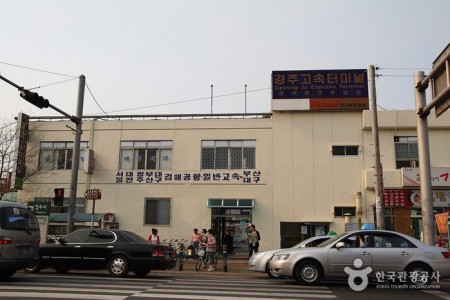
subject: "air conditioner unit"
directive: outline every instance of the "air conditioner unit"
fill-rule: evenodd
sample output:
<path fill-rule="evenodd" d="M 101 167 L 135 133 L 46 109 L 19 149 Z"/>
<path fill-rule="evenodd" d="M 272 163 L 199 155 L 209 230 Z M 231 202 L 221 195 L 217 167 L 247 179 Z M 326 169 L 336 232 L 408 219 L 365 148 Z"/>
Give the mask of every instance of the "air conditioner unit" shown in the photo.
<path fill-rule="evenodd" d="M 102 217 L 102 221 L 105 223 L 113 223 L 115 219 L 114 215 L 112 214 L 106 214 Z"/>

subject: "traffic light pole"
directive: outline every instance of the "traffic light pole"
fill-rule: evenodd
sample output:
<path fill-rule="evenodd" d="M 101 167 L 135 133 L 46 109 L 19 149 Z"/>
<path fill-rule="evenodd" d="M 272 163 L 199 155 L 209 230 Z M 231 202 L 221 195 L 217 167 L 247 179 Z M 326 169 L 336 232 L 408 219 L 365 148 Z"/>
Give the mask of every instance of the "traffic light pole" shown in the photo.
<path fill-rule="evenodd" d="M 73 154 L 72 163 L 70 191 L 69 206 L 67 224 L 67 234 L 74 231 L 74 218 L 76 203 L 76 199 L 78 179 L 78 175 L 80 155 L 80 146 L 82 130 L 82 119 L 84 98 L 85 84 L 85 76 L 81 75 L 79 79 L 78 97 L 77 106 L 76 118 L 80 121 L 76 123 L 76 132 L 75 136 Z"/>

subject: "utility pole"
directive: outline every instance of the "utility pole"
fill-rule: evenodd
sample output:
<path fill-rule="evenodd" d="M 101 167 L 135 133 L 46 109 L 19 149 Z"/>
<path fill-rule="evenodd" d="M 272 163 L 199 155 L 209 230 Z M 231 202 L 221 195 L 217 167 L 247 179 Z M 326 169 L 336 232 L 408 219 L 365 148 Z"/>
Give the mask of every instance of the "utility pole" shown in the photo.
<path fill-rule="evenodd" d="M 82 125 L 83 105 L 84 101 L 85 81 L 85 76 L 81 75 L 79 79 L 78 98 L 77 105 L 76 118 L 80 121 L 76 123 L 76 132 L 75 136 L 72 163 L 70 191 L 69 206 L 67 224 L 67 234 L 71 233 L 74 229 L 74 221 L 73 217 L 75 213 L 76 201 L 78 178 L 79 162 L 80 158 L 80 146 L 82 130 Z"/>
<path fill-rule="evenodd" d="M 434 232 L 435 232 L 434 227 L 433 200 L 432 191 L 431 176 L 429 143 L 427 115 L 417 115 L 417 129 L 418 145 L 419 163 L 420 185 L 423 231 L 423 242 L 429 245 L 435 245 Z M 423 110 L 426 106 L 426 100 L 425 89 L 419 89 L 415 88 L 416 109 L 418 112 Z M 414 86 L 417 87 L 419 83 L 422 83 L 424 79 L 424 71 L 419 71 L 414 73 Z"/>
<path fill-rule="evenodd" d="M 381 163 L 380 158 L 379 134 L 376 99 L 375 76 L 375 69 L 373 65 L 369 65 L 370 83 L 370 95 L 371 101 L 372 123 L 372 135 L 374 147 L 374 160 L 375 164 L 374 168 L 375 176 L 375 189 L 376 227 L 378 229 L 385 229 L 384 215 L 383 202 L 383 179 Z"/>

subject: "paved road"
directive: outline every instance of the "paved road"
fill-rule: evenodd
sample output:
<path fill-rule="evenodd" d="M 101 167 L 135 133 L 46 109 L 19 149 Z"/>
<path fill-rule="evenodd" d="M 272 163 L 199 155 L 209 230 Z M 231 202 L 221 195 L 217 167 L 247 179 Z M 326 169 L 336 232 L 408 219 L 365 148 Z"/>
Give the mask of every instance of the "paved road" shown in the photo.
<path fill-rule="evenodd" d="M 113 278 L 108 276 L 106 271 L 87 272 L 75 271 L 64 274 L 58 274 L 51 270 L 45 270 L 37 274 L 30 274 L 19 272 L 8 280 L 0 282 L 0 299 L 116 299 L 193 299 L 202 300 L 207 299 L 240 300 L 247 299 L 252 300 L 293 299 L 315 299 L 376 300 L 401 299 L 416 300 L 433 299 L 437 300 L 450 299 L 450 281 L 441 282 L 441 289 L 427 291 L 378 289 L 373 283 L 363 292 L 353 292 L 345 282 L 326 282 L 318 286 L 310 287 L 300 286 L 290 279 L 271 280 L 263 274 L 256 273 L 236 268 L 231 272 L 196 272 L 187 268 L 182 273 L 177 270 L 153 272 L 144 278 L 138 278 L 131 275 L 125 278 Z"/>

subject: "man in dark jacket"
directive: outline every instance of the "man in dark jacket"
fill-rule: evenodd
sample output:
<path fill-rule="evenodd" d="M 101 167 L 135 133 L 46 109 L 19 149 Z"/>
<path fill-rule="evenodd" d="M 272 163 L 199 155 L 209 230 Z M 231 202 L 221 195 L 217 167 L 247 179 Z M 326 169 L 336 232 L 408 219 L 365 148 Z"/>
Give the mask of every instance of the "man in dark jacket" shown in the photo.
<path fill-rule="evenodd" d="M 230 231 L 229 230 L 225 230 L 224 232 L 224 236 L 222 238 L 222 250 L 224 265 L 224 272 L 227 272 L 227 262 L 228 254 L 232 254 L 234 250 L 234 244 L 233 237 L 230 235 Z"/>
<path fill-rule="evenodd" d="M 249 258 L 252 256 L 253 252 L 257 253 L 258 251 L 259 246 L 260 234 L 256 229 L 256 225 L 252 224 L 250 226 L 250 231 L 247 236 L 247 240 L 249 248 Z"/>

